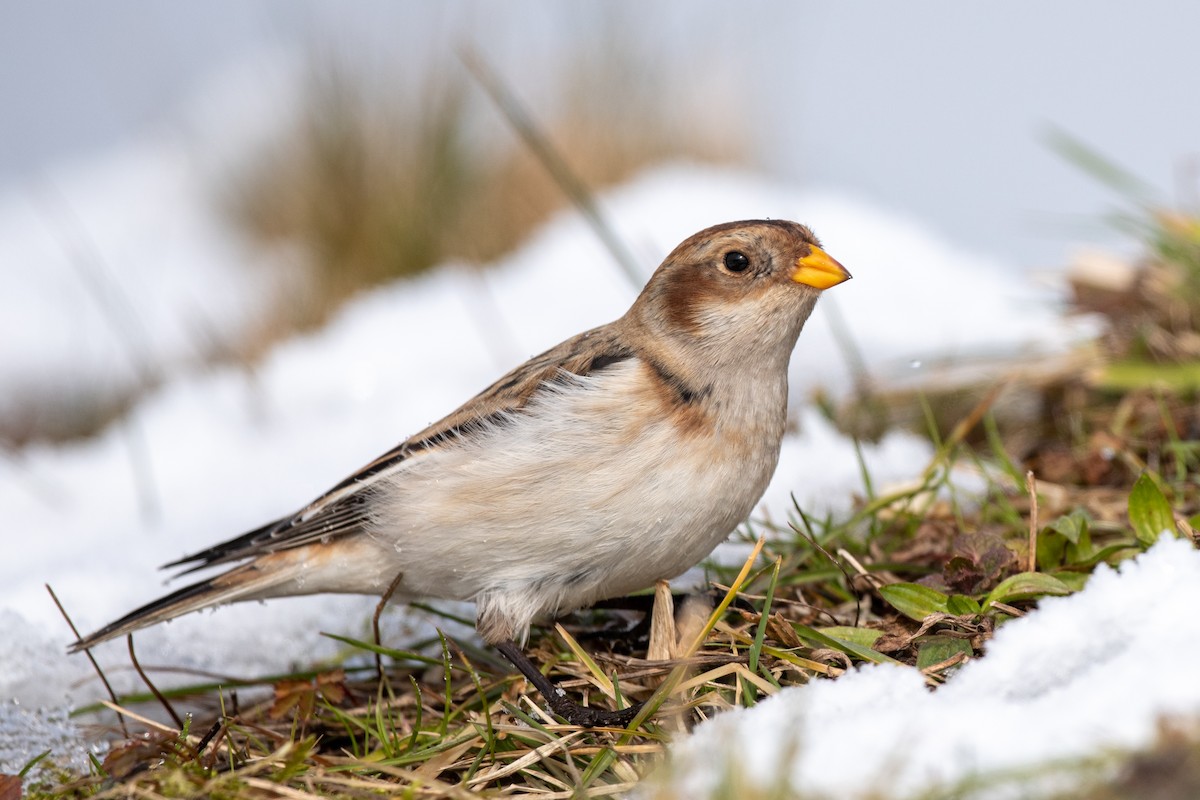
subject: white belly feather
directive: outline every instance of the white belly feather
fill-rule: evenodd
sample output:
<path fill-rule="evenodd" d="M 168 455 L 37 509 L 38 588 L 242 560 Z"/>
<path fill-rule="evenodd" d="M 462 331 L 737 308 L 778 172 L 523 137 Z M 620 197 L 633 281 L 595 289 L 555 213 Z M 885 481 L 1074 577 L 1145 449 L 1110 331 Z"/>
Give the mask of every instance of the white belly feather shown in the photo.
<path fill-rule="evenodd" d="M 477 600 L 481 633 L 490 641 L 523 636 L 530 621 L 647 587 L 657 579 L 674 577 L 704 559 L 749 513 L 765 489 L 777 462 L 787 394 L 784 381 L 753 381 L 756 390 L 723 398 L 718 391 L 703 402 L 725 403 L 721 427 L 692 426 L 682 436 L 668 406 L 637 394 L 635 376 L 644 366 L 633 359 L 586 378 L 572 378 L 556 389 L 552 404 L 541 395 L 507 421 L 430 452 L 416 455 L 407 466 L 382 481 L 372 500 L 371 538 L 403 577 L 398 595 Z"/>

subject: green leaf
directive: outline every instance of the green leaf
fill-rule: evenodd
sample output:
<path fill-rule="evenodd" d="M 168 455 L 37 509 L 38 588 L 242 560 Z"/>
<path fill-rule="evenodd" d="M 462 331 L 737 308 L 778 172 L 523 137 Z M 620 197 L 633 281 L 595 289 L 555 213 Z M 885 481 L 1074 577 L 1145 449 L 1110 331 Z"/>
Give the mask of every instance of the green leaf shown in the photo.
<path fill-rule="evenodd" d="M 832 638 L 866 647 L 872 647 L 883 632 L 877 629 L 861 628 L 846 626 L 830 626 L 817 629 L 822 633 Z"/>
<path fill-rule="evenodd" d="M 983 613 L 980 604 L 973 598 L 966 595 L 957 594 L 949 597 L 947 604 L 948 612 L 960 616 L 978 614 Z"/>
<path fill-rule="evenodd" d="M 1091 572 L 1080 572 L 1064 570 L 1053 573 L 1055 577 L 1062 581 L 1073 593 L 1079 591 L 1084 587 L 1091 576 Z"/>
<path fill-rule="evenodd" d="M 47 749 L 34 757 L 25 764 L 18 773 L 16 777 L 23 780 L 33 769 L 37 764 L 50 755 L 52 751 Z M 17 797 L 21 793 L 17 791 Z"/>
<path fill-rule="evenodd" d="M 880 587 L 879 592 L 888 603 L 901 613 L 918 622 L 933 613 L 948 613 L 948 597 L 941 592 L 925 586 L 913 583 L 896 583 Z"/>
<path fill-rule="evenodd" d="M 898 663 L 896 660 L 867 646 L 863 646 L 837 637 L 830 636 L 806 625 L 795 623 L 791 623 L 797 634 L 800 638 L 819 647 L 834 649 L 863 660 L 879 663 Z"/>
<path fill-rule="evenodd" d="M 1066 515 L 1059 517 L 1047 526 L 1048 529 L 1059 533 L 1073 544 L 1079 544 L 1080 537 L 1088 531 L 1088 516 L 1084 510 L 1076 508 Z"/>
<path fill-rule="evenodd" d="M 1048 528 L 1043 530 L 1037 538 L 1037 566 L 1044 571 L 1048 571 L 1063 565 L 1069 541 L 1062 534 Z"/>
<path fill-rule="evenodd" d="M 1124 391 L 1144 388 L 1165 386 L 1177 392 L 1195 391 L 1200 388 L 1200 364 L 1193 362 L 1178 364 L 1161 364 L 1132 360 L 1115 362 L 1102 369 L 1097 380 L 1101 388 Z"/>
<path fill-rule="evenodd" d="M 919 646 L 916 665 L 918 669 L 923 669 L 943 662 L 960 653 L 969 656 L 973 655 L 973 650 L 968 640 L 956 637 L 936 635 L 923 638 Z"/>
<path fill-rule="evenodd" d="M 983 605 L 985 609 L 997 602 L 1009 603 L 1015 601 L 1030 599 L 1046 595 L 1066 595 L 1071 593 L 1071 589 L 1060 579 L 1046 573 L 1031 573 L 1027 572 L 1014 575 L 1003 581 L 989 593 Z"/>
<path fill-rule="evenodd" d="M 1037 564 L 1045 572 L 1065 564 L 1073 565 L 1091 558 L 1094 550 L 1090 535 L 1090 518 L 1085 509 L 1077 508 L 1069 513 L 1056 519 L 1043 528 L 1038 536 L 1037 547 Z"/>
<path fill-rule="evenodd" d="M 869 647 L 835 637 L 830 637 L 830 641 L 834 644 L 837 649 L 861 660 L 876 663 L 897 663 L 896 659 L 874 650 Z"/>
<path fill-rule="evenodd" d="M 1125 557 L 1133 555 L 1140 551 L 1137 541 L 1131 537 L 1125 541 L 1112 544 L 1098 550 L 1087 560 L 1072 565 L 1077 568 L 1091 569 L 1101 562 L 1114 563 Z"/>
<path fill-rule="evenodd" d="M 1087 522 L 1085 521 L 1081 530 L 1078 543 L 1074 544 L 1069 544 L 1066 549 L 1066 555 L 1067 563 L 1072 564 L 1087 560 L 1092 557 L 1094 551 Z"/>
<path fill-rule="evenodd" d="M 1175 523 L 1171 507 L 1157 484 L 1148 472 L 1144 472 L 1136 481 L 1130 493 L 1128 504 L 1128 514 L 1135 534 L 1140 542 L 1147 546 L 1154 544 L 1164 531 L 1171 535 L 1175 533 Z"/>

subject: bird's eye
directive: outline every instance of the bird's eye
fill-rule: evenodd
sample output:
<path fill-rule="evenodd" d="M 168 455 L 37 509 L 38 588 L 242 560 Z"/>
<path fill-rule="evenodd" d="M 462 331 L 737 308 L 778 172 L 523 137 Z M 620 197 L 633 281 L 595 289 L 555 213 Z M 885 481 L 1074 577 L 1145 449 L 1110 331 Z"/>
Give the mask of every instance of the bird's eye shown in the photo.
<path fill-rule="evenodd" d="M 740 273 L 746 270 L 750 264 L 748 257 L 742 253 L 737 251 L 730 251 L 725 254 L 724 259 L 724 264 L 725 268 L 734 273 Z"/>

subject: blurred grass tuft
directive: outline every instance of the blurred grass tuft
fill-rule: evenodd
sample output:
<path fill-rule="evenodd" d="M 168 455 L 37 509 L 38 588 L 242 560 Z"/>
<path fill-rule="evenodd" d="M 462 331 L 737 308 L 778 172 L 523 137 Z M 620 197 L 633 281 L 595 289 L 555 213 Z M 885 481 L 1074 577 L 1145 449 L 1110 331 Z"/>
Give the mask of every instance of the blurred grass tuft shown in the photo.
<path fill-rule="evenodd" d="M 1200 361 L 1200 208 L 1188 208 L 1160 197 L 1155 190 L 1077 138 L 1058 131 L 1050 139 L 1051 146 L 1066 159 L 1118 194 L 1123 206 L 1111 216 L 1113 226 L 1133 236 L 1143 246 L 1143 257 L 1114 280 L 1111 265 L 1104 280 L 1097 281 L 1078 274 L 1072 276 L 1075 305 L 1082 310 L 1097 313 L 1104 317 L 1108 330 L 1102 341 L 1109 358 L 1118 361 L 1145 362 L 1164 365 L 1188 365 Z"/>
<path fill-rule="evenodd" d="M 567 203 L 562 189 L 498 116 L 482 115 L 488 104 L 458 63 L 434 64 L 415 89 L 397 88 L 404 80 L 384 81 L 349 57 L 314 57 L 309 66 L 307 90 L 296 113 L 272 144 L 252 156 L 225 205 L 232 222 L 264 245 L 298 247 L 311 269 L 312 284 L 300 295 L 288 298 L 282 323 L 302 328 L 317 325 L 354 293 L 453 260 L 483 265 L 516 247 L 538 225 Z M 724 115 L 719 126 L 705 124 L 700 107 L 671 99 L 671 76 L 632 49 L 599 47 L 563 70 L 552 111 L 541 115 L 545 134 L 593 191 L 616 184 L 652 164 L 673 159 L 732 164 L 748 160 L 741 130 Z"/>

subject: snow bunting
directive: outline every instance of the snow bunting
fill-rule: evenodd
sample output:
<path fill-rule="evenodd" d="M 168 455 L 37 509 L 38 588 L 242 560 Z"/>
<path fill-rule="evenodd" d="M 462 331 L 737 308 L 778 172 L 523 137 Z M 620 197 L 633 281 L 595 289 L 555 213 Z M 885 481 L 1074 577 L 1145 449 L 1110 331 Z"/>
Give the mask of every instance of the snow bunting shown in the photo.
<path fill-rule="evenodd" d="M 166 566 L 188 566 L 187 572 L 236 563 L 228 570 L 162 597 L 73 644 L 73 652 L 198 609 L 237 601 L 326 592 L 356 593 L 475 601 L 478 633 L 519 667 L 563 718 L 582 725 L 625 723 L 633 714 L 578 707 L 552 686 L 520 650 L 531 623 L 651 586 L 699 564 L 752 510 L 776 468 L 786 417 L 788 364 L 792 349 L 821 292 L 850 278 L 849 272 L 824 252 L 810 229 L 794 222 L 767 220 L 720 224 L 689 237 L 663 261 L 626 315 L 611 323 L 582 333 L 515 368 L 457 410 L 373 461 L 297 512 Z"/>

